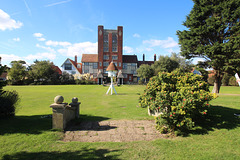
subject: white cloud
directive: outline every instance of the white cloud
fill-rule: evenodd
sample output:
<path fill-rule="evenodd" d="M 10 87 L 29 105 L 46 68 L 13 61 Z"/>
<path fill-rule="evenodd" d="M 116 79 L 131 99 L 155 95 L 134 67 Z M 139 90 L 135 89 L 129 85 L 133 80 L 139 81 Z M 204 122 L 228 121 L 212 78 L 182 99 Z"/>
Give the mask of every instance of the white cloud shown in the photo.
<path fill-rule="evenodd" d="M 124 46 L 123 49 L 125 53 L 133 53 L 134 49 L 130 47 L 126 46 Z"/>
<path fill-rule="evenodd" d="M 41 33 L 34 33 L 33 36 L 39 38 L 43 36 L 43 34 Z"/>
<path fill-rule="evenodd" d="M 31 54 L 25 57 L 25 59 L 30 60 L 34 60 L 39 59 L 37 60 L 41 59 L 45 59 L 54 60 L 56 58 L 56 54 L 45 52 L 41 53 L 38 53 L 34 55 L 32 54 Z"/>
<path fill-rule="evenodd" d="M 138 38 L 140 38 L 140 35 L 136 33 L 133 35 L 133 37 Z"/>
<path fill-rule="evenodd" d="M 62 1 L 58 2 L 49 4 L 44 6 L 45 7 L 49 7 L 61 4 L 70 2 L 72 0 L 64 0 L 66 1 Z"/>
<path fill-rule="evenodd" d="M 146 51 L 150 51 L 149 52 L 154 50 L 151 48 L 146 48 Z"/>
<path fill-rule="evenodd" d="M 46 39 L 42 37 L 41 38 L 37 38 L 38 41 L 45 41 Z"/>
<path fill-rule="evenodd" d="M 149 47 L 153 47 L 160 46 L 162 48 L 169 48 L 178 47 L 178 43 L 175 41 L 174 40 L 172 37 L 168 37 L 168 39 L 166 40 L 155 40 L 157 39 L 145 40 L 144 39 L 143 44 L 148 44 L 151 46 Z"/>
<path fill-rule="evenodd" d="M 20 38 L 18 36 L 17 38 L 13 38 L 13 41 L 19 42 L 20 40 Z"/>
<path fill-rule="evenodd" d="M 24 25 L 23 24 L 23 23 L 19 21 L 16 21 L 10 18 L 10 17 L 7 13 L 0 9 L 0 30 L 6 31 L 4 30 L 8 29 L 10 30 L 19 28 Z"/>
<path fill-rule="evenodd" d="M 68 56 L 73 56 L 77 55 L 79 56 L 83 54 L 97 54 L 97 41 L 96 43 L 88 42 L 81 42 L 83 43 L 79 43 L 71 44 L 73 45 L 66 47 L 68 48 L 60 49 L 57 51 L 62 54 L 66 54 Z"/>
<path fill-rule="evenodd" d="M 43 38 L 43 34 L 41 33 L 34 33 L 33 36 L 37 38 L 38 41 L 45 41 L 47 39 Z"/>
<path fill-rule="evenodd" d="M 48 40 L 50 41 L 46 41 L 45 44 L 49 46 L 55 46 L 53 47 L 60 46 L 66 47 L 71 45 L 71 43 L 69 42 L 62 42 L 54 41 Z"/>
<path fill-rule="evenodd" d="M 38 44 L 36 44 L 36 47 L 44 49 L 51 53 L 56 53 L 56 51 L 50 47 L 42 46 Z"/>
<path fill-rule="evenodd" d="M 0 54 L 0 57 L 3 59 L 0 61 L 5 64 L 7 63 L 4 63 L 6 61 L 10 63 L 12 61 L 17 60 L 21 60 L 22 58 L 13 54 L 8 55 L 10 54 Z"/>

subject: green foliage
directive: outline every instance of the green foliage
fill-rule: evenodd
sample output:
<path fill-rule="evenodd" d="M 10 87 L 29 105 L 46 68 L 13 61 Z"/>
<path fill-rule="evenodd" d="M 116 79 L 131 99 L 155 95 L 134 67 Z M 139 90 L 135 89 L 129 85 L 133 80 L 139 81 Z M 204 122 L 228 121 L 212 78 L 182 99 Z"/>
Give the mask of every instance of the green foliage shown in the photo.
<path fill-rule="evenodd" d="M 229 85 L 232 86 L 238 86 L 240 85 L 236 82 L 236 78 L 233 76 L 231 77 L 230 77 L 229 81 Z"/>
<path fill-rule="evenodd" d="M 53 67 L 53 63 L 49 61 L 43 60 L 45 61 L 40 61 L 36 60 L 33 65 L 31 65 L 29 73 L 30 78 L 34 79 L 34 84 L 50 84 L 57 83 L 58 81 L 59 76 L 57 76 L 55 71 Z"/>
<path fill-rule="evenodd" d="M 154 61 L 156 62 L 152 65 L 152 67 L 154 70 L 154 74 L 156 75 L 160 72 L 171 72 L 177 68 L 179 67 L 179 65 L 178 61 L 177 61 L 174 59 L 172 59 L 168 56 L 160 56 L 158 61 Z"/>
<path fill-rule="evenodd" d="M 0 108 L 0 117 L 3 118 L 8 118 L 16 115 L 15 114 L 15 113 L 17 105 L 19 101 L 20 100 L 17 92 L 15 91 L 3 91 L 0 95 L 0 103 L 1 101 Z"/>
<path fill-rule="evenodd" d="M 60 83 L 63 84 L 75 84 L 74 77 L 70 74 L 66 72 L 63 72 L 61 76 L 60 77 Z"/>
<path fill-rule="evenodd" d="M 145 84 L 147 80 L 147 79 L 153 76 L 154 71 L 153 68 L 150 68 L 152 67 L 146 64 L 144 64 L 140 66 L 137 70 L 138 78 L 139 76 L 142 82 L 142 79 L 145 79 Z"/>
<path fill-rule="evenodd" d="M 192 73 L 183 73 L 174 72 L 170 73 L 159 73 L 159 75 L 152 78 L 149 82 L 144 92 L 139 99 L 139 105 L 142 107 L 149 107 L 150 111 L 160 112 L 161 114 L 156 118 L 157 128 L 161 133 L 171 132 L 175 131 L 180 132 L 192 129 L 196 121 L 201 117 L 207 114 L 208 109 L 210 106 L 208 102 L 213 99 L 213 95 L 209 93 L 209 87 L 207 83 L 202 80 L 202 76 L 196 75 Z"/>
<path fill-rule="evenodd" d="M 229 73 L 235 71 L 240 64 L 240 25 L 239 21 L 240 13 L 240 0 L 208 0 L 210 1 L 202 0 L 194 0 L 194 6 L 183 25 L 189 29 L 182 31 L 176 31 L 179 38 L 179 43 L 181 46 L 181 54 L 188 59 L 195 57 L 202 57 L 206 59 L 203 65 L 214 69 L 216 74 L 215 79 L 216 84 L 214 90 L 218 94 L 220 89 L 221 84 L 221 80 L 225 72 Z"/>
<path fill-rule="evenodd" d="M 27 63 L 26 62 L 21 60 L 17 61 L 12 61 L 11 64 L 12 67 L 11 68 L 8 72 L 8 76 L 10 77 L 11 83 L 11 84 L 15 85 L 16 83 L 16 85 L 23 84 L 24 82 L 24 80 L 27 75 L 27 70 L 26 66 L 23 65 Z"/>

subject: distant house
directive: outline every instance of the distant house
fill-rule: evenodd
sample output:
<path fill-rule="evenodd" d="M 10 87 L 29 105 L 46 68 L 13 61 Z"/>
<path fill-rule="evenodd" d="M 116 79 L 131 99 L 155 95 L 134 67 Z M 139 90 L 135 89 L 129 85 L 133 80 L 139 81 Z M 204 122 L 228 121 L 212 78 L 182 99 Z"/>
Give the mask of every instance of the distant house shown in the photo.
<path fill-rule="evenodd" d="M 122 56 L 123 60 L 123 64 L 122 73 L 124 77 L 123 81 L 126 82 L 137 82 L 137 73 L 136 69 L 137 71 L 138 60 L 136 55 L 124 55 Z"/>
<path fill-rule="evenodd" d="M 93 74 L 94 79 L 97 75 L 98 71 L 98 55 L 96 54 L 82 54 L 82 72 L 83 74 L 90 73 L 92 76 Z"/>
<path fill-rule="evenodd" d="M 67 58 L 63 64 L 61 65 L 62 69 L 62 73 L 65 72 L 66 72 L 74 76 L 74 77 L 78 77 L 79 75 L 79 78 L 82 73 L 82 63 L 77 63 L 77 56 L 75 56 L 75 60 L 74 61 L 68 58 Z"/>

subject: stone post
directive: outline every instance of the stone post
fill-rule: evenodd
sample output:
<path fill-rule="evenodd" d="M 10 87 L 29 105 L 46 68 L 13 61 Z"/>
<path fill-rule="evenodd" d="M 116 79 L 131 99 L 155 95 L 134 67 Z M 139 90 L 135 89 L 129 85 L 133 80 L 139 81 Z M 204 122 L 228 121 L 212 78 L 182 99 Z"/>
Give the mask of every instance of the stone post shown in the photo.
<path fill-rule="evenodd" d="M 57 129 L 65 129 L 66 125 L 67 125 L 66 118 L 64 113 L 67 105 L 67 103 L 63 103 L 64 99 L 62 96 L 56 96 L 54 99 L 54 103 L 49 106 L 51 107 L 53 112 L 52 119 L 52 128 Z"/>
<path fill-rule="evenodd" d="M 80 107 L 79 109 L 81 102 L 78 102 L 78 98 L 77 97 L 73 97 L 75 98 L 72 98 L 72 103 L 69 104 L 71 107 L 72 108 L 75 110 L 75 118 L 79 118 L 79 113 Z"/>

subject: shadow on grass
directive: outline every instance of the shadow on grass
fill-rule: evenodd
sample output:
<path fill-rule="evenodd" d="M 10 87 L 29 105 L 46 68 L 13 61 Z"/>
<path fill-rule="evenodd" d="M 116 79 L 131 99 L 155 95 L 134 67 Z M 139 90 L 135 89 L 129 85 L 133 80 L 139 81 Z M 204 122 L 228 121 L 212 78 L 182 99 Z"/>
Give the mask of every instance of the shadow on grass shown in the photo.
<path fill-rule="evenodd" d="M 51 115 L 43 115 L 45 116 L 40 115 L 37 115 L 33 116 L 17 116 L 7 119 L 0 119 L 0 135 L 16 133 L 35 134 L 40 134 L 44 131 L 51 131 L 52 129 L 52 120 Z M 80 118 L 72 122 L 91 121 L 100 121 L 109 119 L 110 118 L 96 116 L 84 115 L 80 115 Z M 47 117 L 48 118 L 43 118 L 43 117 Z"/>
<path fill-rule="evenodd" d="M 101 131 L 113 129 L 117 128 L 114 126 L 104 125 L 100 125 L 99 122 L 102 121 L 110 119 L 111 118 L 95 116 L 84 115 L 80 115 L 79 119 L 74 119 L 76 120 L 71 121 L 70 125 L 65 129 L 65 131 L 69 131 L 86 130 L 92 130 Z"/>
<path fill-rule="evenodd" d="M 69 151 L 65 152 L 35 152 L 31 153 L 25 152 L 19 152 L 15 154 L 11 155 L 7 155 L 3 156 L 3 160 L 10 160 L 14 159 L 15 160 L 33 160 L 31 159 L 38 160 L 49 160 L 58 159 L 64 160 L 66 159 L 71 160 L 75 160 L 98 159 L 103 159 L 116 160 L 120 159 L 116 157 L 120 156 L 115 153 L 119 151 L 119 150 L 98 149 L 88 149 L 84 148 L 80 150 L 82 151 L 77 151 L 73 152 Z"/>
<path fill-rule="evenodd" d="M 51 130 L 52 124 L 52 119 L 50 118 L 41 118 L 41 115 L 36 115 L 38 116 L 17 116 L 7 119 L 0 119 L 0 124 L 1 128 L 0 129 L 0 135 L 15 133 L 20 133 L 35 134 L 39 134 L 43 132 L 41 131 Z"/>
<path fill-rule="evenodd" d="M 211 106 L 210 110 L 209 108 L 208 114 L 205 119 L 197 123 L 196 122 L 196 126 L 192 131 L 191 129 L 190 133 L 195 134 L 206 134 L 210 131 L 212 131 L 215 129 L 225 129 L 230 130 L 240 126 L 240 118 L 234 115 L 236 113 L 240 113 L 240 110 L 226 107 L 218 106 Z"/>

